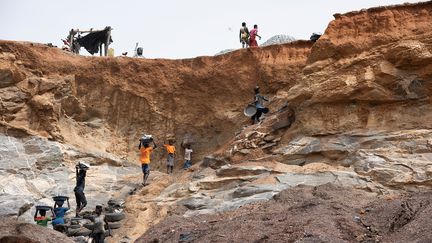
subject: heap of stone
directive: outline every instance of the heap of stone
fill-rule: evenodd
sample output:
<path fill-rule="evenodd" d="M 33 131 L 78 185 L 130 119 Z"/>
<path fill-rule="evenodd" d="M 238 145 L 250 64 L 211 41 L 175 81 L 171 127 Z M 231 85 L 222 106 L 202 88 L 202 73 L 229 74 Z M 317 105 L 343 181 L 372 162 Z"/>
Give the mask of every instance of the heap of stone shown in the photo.
<path fill-rule="evenodd" d="M 291 36 L 282 34 L 280 35 L 276 35 L 270 38 L 259 46 L 266 46 L 278 44 L 282 44 L 291 42 L 295 41 L 295 38 Z"/>

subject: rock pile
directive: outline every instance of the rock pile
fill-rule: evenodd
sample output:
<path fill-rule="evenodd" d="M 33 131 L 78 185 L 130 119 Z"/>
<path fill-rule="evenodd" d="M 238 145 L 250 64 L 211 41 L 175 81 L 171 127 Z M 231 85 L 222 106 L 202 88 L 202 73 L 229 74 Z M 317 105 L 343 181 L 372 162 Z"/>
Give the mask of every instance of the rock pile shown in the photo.
<path fill-rule="evenodd" d="M 283 44 L 295 41 L 295 38 L 291 36 L 282 34 L 278 35 L 276 35 L 270 38 L 260 45 L 261 46 L 267 46 L 272 45 Z"/>

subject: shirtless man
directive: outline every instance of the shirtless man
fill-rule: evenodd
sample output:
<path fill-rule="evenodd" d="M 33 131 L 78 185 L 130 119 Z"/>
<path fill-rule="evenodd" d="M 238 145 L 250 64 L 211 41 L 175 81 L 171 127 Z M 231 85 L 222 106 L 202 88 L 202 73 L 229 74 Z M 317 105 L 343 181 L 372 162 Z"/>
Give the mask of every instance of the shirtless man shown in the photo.
<path fill-rule="evenodd" d="M 248 47 L 249 45 L 249 31 L 247 27 L 245 22 L 243 22 L 241 27 L 240 30 L 239 37 L 241 45 L 242 43 L 242 48 Z"/>

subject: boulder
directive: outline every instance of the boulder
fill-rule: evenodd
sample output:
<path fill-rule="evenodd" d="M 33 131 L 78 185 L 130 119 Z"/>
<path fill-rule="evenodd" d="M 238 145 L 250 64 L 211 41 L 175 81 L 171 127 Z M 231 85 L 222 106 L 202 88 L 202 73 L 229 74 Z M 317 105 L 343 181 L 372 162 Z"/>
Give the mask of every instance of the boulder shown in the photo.
<path fill-rule="evenodd" d="M 274 172 L 276 172 L 268 168 L 261 166 L 231 166 L 227 165 L 222 167 L 216 171 L 217 176 L 222 177 L 247 176 L 255 175 L 268 174 Z"/>
<path fill-rule="evenodd" d="M 229 162 L 225 159 L 221 157 L 216 157 L 212 155 L 208 155 L 210 156 L 205 156 L 203 160 L 202 166 L 207 167 L 211 167 L 209 168 L 216 169 L 221 167 L 221 166 L 229 164 Z"/>

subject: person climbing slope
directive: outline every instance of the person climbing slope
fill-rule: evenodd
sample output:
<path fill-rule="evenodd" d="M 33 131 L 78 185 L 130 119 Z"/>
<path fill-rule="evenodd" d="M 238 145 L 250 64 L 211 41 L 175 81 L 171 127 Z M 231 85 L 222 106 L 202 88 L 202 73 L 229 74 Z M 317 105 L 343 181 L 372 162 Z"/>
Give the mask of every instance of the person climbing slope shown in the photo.
<path fill-rule="evenodd" d="M 76 217 L 79 217 L 79 214 L 87 204 L 87 201 L 84 193 L 85 183 L 86 172 L 90 167 L 91 166 L 83 162 L 79 162 L 79 163 L 76 167 L 76 185 L 74 189 L 77 207 L 76 210 Z"/>
<path fill-rule="evenodd" d="M 240 29 L 239 35 L 240 43 L 242 44 L 242 48 L 248 47 L 249 37 L 250 34 L 245 22 L 244 23 L 243 21 L 242 26 Z"/>
<path fill-rule="evenodd" d="M 253 124 L 258 123 L 260 120 L 261 115 L 264 113 L 264 114 L 268 113 L 269 109 L 265 107 L 264 106 L 264 101 L 269 101 L 267 98 L 261 95 L 259 90 L 259 86 L 256 86 L 254 89 L 255 94 L 254 97 L 254 102 L 256 109 L 256 114 L 251 117 Z"/>
<path fill-rule="evenodd" d="M 259 38 L 261 41 L 261 36 L 258 35 L 258 26 L 255 24 L 253 29 L 250 31 L 249 46 L 252 47 L 258 47 L 258 43 L 257 42 L 256 37 L 260 37 Z"/>
<path fill-rule="evenodd" d="M 168 144 L 164 144 L 164 148 L 165 147 L 168 154 L 167 157 L 167 174 L 172 174 L 173 172 L 174 163 L 176 152 L 175 146 L 173 145 L 174 141 L 171 139 L 169 139 Z"/>
<path fill-rule="evenodd" d="M 147 141 L 145 140 L 140 140 L 139 148 L 140 154 L 140 160 L 142 168 L 143 176 L 143 181 L 142 185 L 144 186 L 148 185 L 147 182 L 150 172 L 150 168 L 151 154 L 153 150 L 157 148 L 157 146 L 153 139 L 154 138 L 152 138 Z M 150 147 L 149 143 L 150 141 L 153 143 L 153 147 Z"/>

